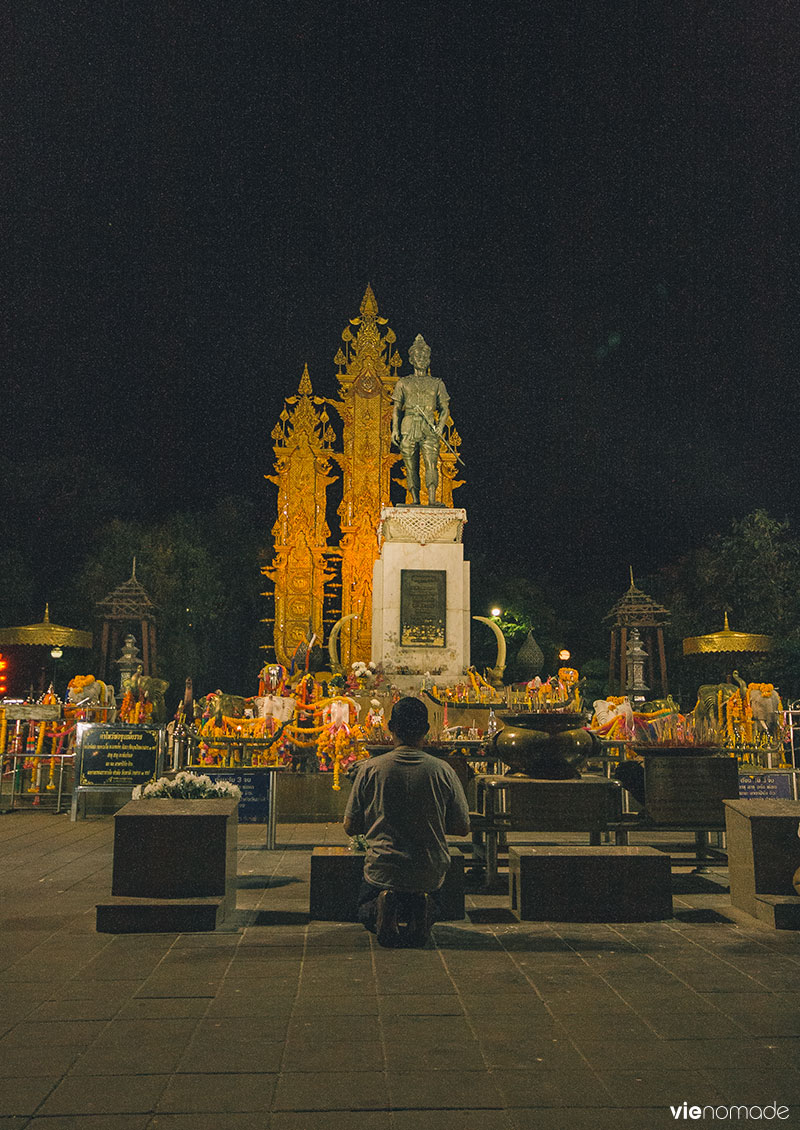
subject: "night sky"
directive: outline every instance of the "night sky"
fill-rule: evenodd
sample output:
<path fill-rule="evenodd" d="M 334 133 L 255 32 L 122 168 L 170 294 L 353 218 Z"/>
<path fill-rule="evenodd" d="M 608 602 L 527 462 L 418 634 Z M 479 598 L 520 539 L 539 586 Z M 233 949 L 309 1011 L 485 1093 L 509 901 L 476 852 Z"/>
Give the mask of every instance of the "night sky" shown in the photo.
<path fill-rule="evenodd" d="M 317 393 L 333 396 L 339 338 L 370 282 L 404 357 L 417 332 L 431 344 L 433 373 L 446 381 L 467 467 L 456 501 L 468 509 L 467 554 L 491 553 L 501 568 L 603 581 L 623 592 L 630 562 L 643 574 L 758 506 L 798 519 L 797 419 L 796 125 L 797 8 L 793 3 L 533 3 L 235 2 L 47 3 L 29 0 L 0 29 L 11 50 L 3 255 L 9 276 L 4 313 L 4 434 L 14 453 L 86 453 L 126 479 L 155 516 L 227 495 L 246 494 L 263 505 L 265 540 L 274 517 L 271 430 L 306 361 Z"/>

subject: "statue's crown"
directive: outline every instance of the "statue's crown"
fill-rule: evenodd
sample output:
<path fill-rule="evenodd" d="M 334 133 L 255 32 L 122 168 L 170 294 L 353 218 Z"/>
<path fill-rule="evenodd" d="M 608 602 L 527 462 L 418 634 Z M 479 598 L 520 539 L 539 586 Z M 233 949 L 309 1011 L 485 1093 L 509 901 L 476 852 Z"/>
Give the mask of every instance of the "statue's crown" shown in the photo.
<path fill-rule="evenodd" d="M 414 355 L 423 354 L 427 358 L 426 365 L 429 361 L 431 351 L 422 334 L 418 334 L 409 350 L 409 356 L 413 361 Z"/>

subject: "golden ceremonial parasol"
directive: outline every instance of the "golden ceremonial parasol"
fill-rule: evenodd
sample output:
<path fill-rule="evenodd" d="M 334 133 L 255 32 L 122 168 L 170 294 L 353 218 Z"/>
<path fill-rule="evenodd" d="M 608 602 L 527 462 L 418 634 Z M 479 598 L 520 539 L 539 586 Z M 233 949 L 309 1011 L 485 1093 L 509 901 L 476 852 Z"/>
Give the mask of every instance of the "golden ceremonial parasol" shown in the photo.
<path fill-rule="evenodd" d="M 773 647 L 772 637 L 765 635 L 733 631 L 729 627 L 727 611 L 724 615 L 724 629 L 718 632 L 694 637 L 688 637 L 683 640 L 683 655 L 695 654 L 746 653 L 770 652 Z"/>
<path fill-rule="evenodd" d="M 21 645 L 60 648 L 66 647 L 86 649 L 91 649 L 93 645 L 92 633 L 51 623 L 49 616 L 49 603 L 45 608 L 43 622 L 22 626 L 0 629 L 0 647 L 16 646 Z"/>

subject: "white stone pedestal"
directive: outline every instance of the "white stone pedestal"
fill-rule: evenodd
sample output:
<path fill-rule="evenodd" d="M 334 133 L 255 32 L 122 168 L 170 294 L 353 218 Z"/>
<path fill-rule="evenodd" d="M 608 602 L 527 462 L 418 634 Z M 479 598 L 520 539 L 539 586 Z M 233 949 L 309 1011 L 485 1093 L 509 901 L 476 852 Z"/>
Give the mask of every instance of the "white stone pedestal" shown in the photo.
<path fill-rule="evenodd" d="M 418 689 L 426 671 L 440 686 L 461 681 L 469 664 L 470 618 L 469 564 L 463 558 L 462 531 L 467 518 L 464 508 L 411 507 L 383 507 L 381 514 L 381 552 L 373 570 L 372 659 L 383 664 L 389 679 L 403 690 Z M 428 584 L 431 592 L 441 593 L 443 575 L 443 604 L 445 612 L 442 624 L 437 612 L 429 623 L 420 624 L 421 605 L 409 595 Z M 427 635 L 431 638 L 421 644 L 418 637 Z M 420 572 L 430 575 L 426 577 L 413 576 Z"/>

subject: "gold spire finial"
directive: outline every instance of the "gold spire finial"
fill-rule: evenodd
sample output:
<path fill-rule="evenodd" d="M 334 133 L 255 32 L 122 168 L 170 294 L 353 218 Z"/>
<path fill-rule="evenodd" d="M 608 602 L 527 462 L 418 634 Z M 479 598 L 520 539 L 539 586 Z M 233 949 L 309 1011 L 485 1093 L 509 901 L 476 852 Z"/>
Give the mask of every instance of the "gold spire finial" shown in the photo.
<path fill-rule="evenodd" d="M 724 612 L 724 631 L 729 631 L 728 613 L 726 609 Z"/>
<path fill-rule="evenodd" d="M 46 602 L 45 610 L 44 612 L 43 623 L 49 623 L 49 602 Z"/>
<path fill-rule="evenodd" d="M 298 388 L 298 394 L 300 395 L 307 396 L 312 395 L 313 390 L 308 369 L 308 364 L 306 361 Z"/>
<path fill-rule="evenodd" d="M 363 317 L 374 318 L 378 312 L 378 305 L 370 284 L 368 283 L 365 293 L 360 306 L 360 312 Z"/>
<path fill-rule="evenodd" d="M 633 569 L 632 565 L 629 566 L 630 574 L 630 580 L 631 588 L 635 587 L 634 582 L 634 576 Z"/>
<path fill-rule="evenodd" d="M 132 569 L 131 580 L 136 580 L 136 556 L 134 556 L 132 560 Z"/>

